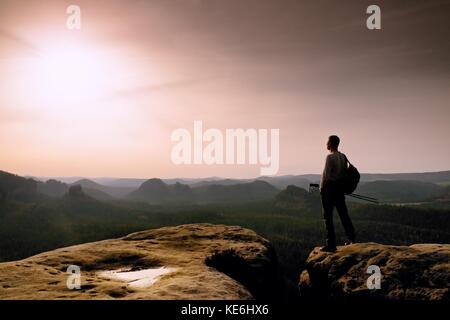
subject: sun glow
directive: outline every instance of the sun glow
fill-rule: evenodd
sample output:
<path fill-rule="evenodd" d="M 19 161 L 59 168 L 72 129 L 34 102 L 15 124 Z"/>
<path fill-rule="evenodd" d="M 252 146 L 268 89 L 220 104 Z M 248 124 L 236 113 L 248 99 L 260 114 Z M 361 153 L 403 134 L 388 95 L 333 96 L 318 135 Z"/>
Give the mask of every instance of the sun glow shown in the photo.
<path fill-rule="evenodd" d="M 40 37 L 48 40 L 37 43 L 33 52 L 24 52 L 10 60 L 11 83 L 7 85 L 11 103 L 14 108 L 32 116 L 35 125 L 34 138 L 45 142 L 47 146 L 51 145 L 60 150 L 67 146 L 84 148 L 96 146 L 110 147 L 129 143 L 124 132 L 131 130 L 135 113 L 131 99 L 122 99 L 119 92 L 135 84 L 139 79 L 136 75 L 136 68 L 132 60 L 127 57 L 122 48 L 86 41 L 72 37 L 61 40 L 57 37 Z M 117 130 L 117 123 L 121 123 L 121 130 Z"/>
<path fill-rule="evenodd" d="M 103 52 L 93 47 L 89 47 L 82 44 L 68 44 L 70 45 L 59 44 L 59 45 L 48 46 L 41 50 L 37 56 L 31 62 L 32 86 L 34 89 L 36 99 L 47 105 L 75 103 L 85 102 L 104 97 L 109 94 L 114 90 L 115 80 L 114 73 L 117 68 L 109 54 Z"/>

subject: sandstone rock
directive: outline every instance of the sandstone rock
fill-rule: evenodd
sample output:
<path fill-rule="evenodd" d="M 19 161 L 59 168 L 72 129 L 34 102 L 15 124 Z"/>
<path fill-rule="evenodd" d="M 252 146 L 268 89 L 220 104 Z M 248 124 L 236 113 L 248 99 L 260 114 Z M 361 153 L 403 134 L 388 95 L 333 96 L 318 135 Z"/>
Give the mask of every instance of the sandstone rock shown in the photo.
<path fill-rule="evenodd" d="M 268 241 L 261 237 L 251 230 L 236 226 L 204 224 L 191 224 L 172 227 L 167 227 L 134 233 L 122 238 L 83 244 L 47 252 L 20 261 L 0 263 L 0 299 L 252 299 L 257 295 L 264 297 L 274 294 L 272 282 L 276 277 L 276 259 Z M 162 267 L 173 268 L 174 271 L 163 275 L 152 285 L 140 289 L 122 280 L 107 278 L 101 275 L 103 271 L 123 269 L 134 271 Z M 69 290 L 66 284 L 69 276 L 66 272 L 69 265 L 78 265 L 81 269 L 81 290 Z M 246 282 L 239 278 L 240 271 L 247 276 Z"/>
<path fill-rule="evenodd" d="M 392 246 L 373 243 L 361 243 L 338 248 L 337 252 L 333 253 L 321 252 L 318 247 L 312 251 L 306 262 L 306 269 L 300 274 L 299 288 L 302 296 L 316 297 L 349 298 L 369 297 L 373 298 L 395 300 L 450 300 L 449 288 L 450 280 L 450 244 L 418 244 L 410 246 Z M 381 289 L 368 289 L 367 280 L 371 275 L 366 272 L 370 264 L 379 266 L 381 273 Z"/>

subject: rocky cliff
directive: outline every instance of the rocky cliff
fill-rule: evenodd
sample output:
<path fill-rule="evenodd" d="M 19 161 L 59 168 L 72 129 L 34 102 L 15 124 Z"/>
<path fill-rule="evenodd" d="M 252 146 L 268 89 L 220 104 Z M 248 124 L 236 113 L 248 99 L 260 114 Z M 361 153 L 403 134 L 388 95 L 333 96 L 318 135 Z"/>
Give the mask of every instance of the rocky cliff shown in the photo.
<path fill-rule="evenodd" d="M 335 298 L 355 298 L 368 297 L 378 299 L 403 300 L 450 300 L 449 286 L 450 282 L 450 244 L 418 244 L 410 246 L 391 246 L 372 243 L 362 243 L 338 248 L 337 252 L 333 253 L 321 252 L 318 247 L 312 251 L 306 262 L 306 269 L 300 275 L 299 287 L 302 296 L 317 297 L 323 296 Z M 381 275 L 378 289 L 374 286 L 377 282 L 376 275 L 372 273 L 376 268 L 367 270 L 371 266 L 378 266 Z M 369 287 L 367 283 L 369 279 Z"/>
<path fill-rule="evenodd" d="M 235 226 L 204 224 L 191 224 L 172 227 L 167 227 L 134 233 L 122 238 L 89 243 L 46 252 L 20 261 L 0 263 L 0 299 L 237 299 L 270 298 L 276 293 L 276 257 L 268 241 L 250 230 Z M 72 275 L 67 273 L 67 269 L 70 265 L 79 266 L 81 273 L 81 289 L 69 289 L 66 282 Z"/>

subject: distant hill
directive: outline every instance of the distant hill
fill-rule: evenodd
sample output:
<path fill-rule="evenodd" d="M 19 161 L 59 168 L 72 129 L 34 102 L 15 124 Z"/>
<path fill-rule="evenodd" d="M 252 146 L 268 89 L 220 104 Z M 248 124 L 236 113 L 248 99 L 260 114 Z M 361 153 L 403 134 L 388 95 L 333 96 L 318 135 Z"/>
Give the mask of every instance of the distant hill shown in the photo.
<path fill-rule="evenodd" d="M 71 187 L 76 186 L 81 186 L 85 194 L 95 199 L 105 201 L 114 199 L 114 197 L 107 193 L 101 190 L 102 186 L 92 181 L 85 179 L 79 181 L 69 185 L 60 181 L 52 179 L 45 182 L 37 181 L 37 192 L 46 196 L 55 198 L 61 197 L 68 193 Z"/>
<path fill-rule="evenodd" d="M 135 200 L 145 202 L 151 204 L 169 204 L 194 203 L 198 204 L 219 203 L 240 203 L 271 199 L 280 191 L 276 188 L 265 181 L 255 181 L 248 183 L 241 183 L 228 185 L 206 184 L 194 187 L 179 183 L 171 184 L 167 184 L 160 179 L 149 179 L 136 190 L 131 193 L 126 197 L 131 200 Z"/>
<path fill-rule="evenodd" d="M 155 179 L 150 179 L 146 181 L 136 190 L 130 193 L 127 197 L 128 199 L 139 200 L 154 204 L 158 204 L 163 203 L 168 200 L 170 193 L 168 186 L 160 179 L 153 178 Z"/>
<path fill-rule="evenodd" d="M 301 176 L 282 176 L 278 177 L 261 177 L 257 179 L 260 180 L 265 181 L 280 189 L 284 189 L 289 186 L 292 185 L 308 190 L 309 189 L 309 185 L 311 182 L 316 180 L 310 180 Z"/>
<path fill-rule="evenodd" d="M 172 185 L 168 185 L 160 179 L 154 178 L 148 180 L 141 185 L 138 189 L 130 193 L 127 198 L 131 200 L 135 200 L 145 202 L 151 204 L 163 204 L 168 203 L 172 204 L 189 203 L 194 203 L 194 197 L 191 189 L 189 186 L 178 183 Z"/>
<path fill-rule="evenodd" d="M 295 185 L 308 190 L 309 183 L 315 183 L 319 182 L 321 174 L 303 174 L 301 175 L 263 176 L 257 178 L 239 179 L 237 178 L 233 179 L 217 177 L 197 178 L 180 178 L 160 179 L 165 183 L 169 185 L 179 183 L 193 187 L 197 187 L 207 185 L 229 185 L 243 183 L 247 183 L 259 180 L 265 181 L 280 189 L 284 189 L 289 185 Z M 87 179 L 80 177 L 71 177 L 51 178 L 39 177 L 34 180 L 46 181 L 50 179 L 57 180 L 69 184 L 79 183 L 80 181 L 89 180 L 98 184 L 94 189 L 103 191 L 115 197 L 123 197 L 139 187 L 149 179 L 139 178 L 93 178 Z M 361 173 L 361 183 L 383 180 L 385 181 L 400 180 L 428 182 L 443 185 L 450 184 L 450 170 L 446 171 L 413 173 Z M 114 187 L 110 189 L 104 189 L 109 187 Z M 363 170 L 358 165 L 358 169 Z"/>
<path fill-rule="evenodd" d="M 190 186 L 176 182 L 177 183 L 168 186 L 171 194 L 172 196 L 175 200 L 175 202 L 186 203 L 191 203 L 195 201 L 195 197 L 192 190 Z"/>
<path fill-rule="evenodd" d="M 121 178 L 119 179 L 110 179 L 106 182 L 105 179 L 95 179 L 96 181 L 97 182 L 107 186 L 116 187 L 131 188 L 138 189 L 140 185 L 146 181 L 148 180 L 143 178 L 142 179 L 128 178 Z"/>
<path fill-rule="evenodd" d="M 310 193 L 304 189 L 293 185 L 290 185 L 284 190 L 277 194 L 275 198 L 274 205 L 279 208 L 296 209 L 315 208 L 320 209 L 320 201 L 318 193 Z"/>
<path fill-rule="evenodd" d="M 98 189 L 102 188 L 103 186 L 91 180 L 87 179 L 83 179 L 76 181 L 70 184 L 73 185 L 79 185 L 83 187 L 83 188 L 87 188 Z"/>
<path fill-rule="evenodd" d="M 192 182 L 185 178 L 184 183 L 188 184 L 192 187 L 197 187 L 207 185 L 229 185 L 241 183 L 247 183 L 259 180 L 265 181 L 280 189 L 284 189 L 291 184 L 308 190 L 310 183 L 319 183 L 321 175 L 319 174 L 304 174 L 302 175 L 296 175 L 270 176 L 271 177 L 263 176 L 252 179 L 227 179 L 223 178 L 211 179 L 204 179 L 196 182 Z M 386 181 L 401 180 L 427 182 L 438 184 L 450 184 L 450 171 L 443 171 L 439 172 L 411 173 L 395 173 L 383 174 L 361 173 L 361 183 L 377 181 L 381 180 Z"/>
<path fill-rule="evenodd" d="M 89 196 L 97 200 L 107 201 L 108 200 L 112 200 L 115 198 L 110 195 L 100 190 L 95 189 L 91 188 L 83 188 L 84 193 Z"/>
<path fill-rule="evenodd" d="M 427 201 L 433 201 L 438 200 L 443 201 L 449 197 L 449 187 L 443 187 L 436 184 L 418 181 L 388 181 L 385 180 L 362 183 L 359 185 L 355 193 L 377 198 L 380 202 L 386 202 L 391 203 L 395 202 L 402 203 L 413 203 Z M 278 207 L 296 209 L 313 206 L 320 202 L 318 193 L 311 194 L 301 187 L 291 185 L 279 193 L 275 198 L 275 205 Z M 348 200 L 354 202 L 365 202 L 349 196 Z"/>
<path fill-rule="evenodd" d="M 438 185 L 429 182 L 413 181 L 400 180 L 398 181 L 377 181 L 365 183 L 360 185 L 355 192 L 356 193 L 374 197 L 383 202 L 417 202 L 429 200 L 444 196 L 447 192 L 447 189 Z"/>
<path fill-rule="evenodd" d="M 106 178 L 99 178 L 97 179 L 91 179 L 96 182 L 106 186 L 132 188 L 136 189 L 140 187 L 144 182 L 149 179 L 137 178 L 122 178 L 118 179 Z M 161 179 L 164 183 L 168 184 L 172 184 L 179 183 L 187 185 L 192 185 L 201 182 L 205 182 L 222 180 L 222 178 L 214 177 L 207 178 L 179 178 Z"/>
<path fill-rule="evenodd" d="M 450 182 L 450 171 L 440 171 L 438 172 L 434 172 L 412 173 L 403 173 L 381 174 L 373 174 L 365 173 L 361 175 L 361 180 L 368 182 L 380 180 L 396 180 L 417 181 L 433 183 L 446 183 Z"/>
<path fill-rule="evenodd" d="M 131 187 L 108 186 L 100 184 L 92 180 L 88 179 L 82 179 L 72 183 L 71 185 L 81 185 L 85 189 L 87 193 L 91 193 L 92 196 L 97 195 L 96 198 L 100 197 L 103 199 L 121 198 L 124 197 L 136 188 Z"/>
<path fill-rule="evenodd" d="M 249 179 L 221 179 L 217 180 L 204 180 L 196 182 L 190 185 L 193 188 L 202 187 L 204 186 L 219 185 L 227 186 L 232 185 L 246 183 L 254 181 L 255 180 Z"/>
<path fill-rule="evenodd" d="M 44 181 L 53 180 L 62 182 L 66 184 L 71 184 L 76 181 L 84 179 L 84 177 L 54 177 L 36 176 L 29 176 L 29 178 L 31 178 L 37 181 L 46 182 Z"/>
<path fill-rule="evenodd" d="M 64 195 L 68 190 L 68 185 L 65 183 L 57 180 L 51 179 L 45 182 L 38 181 L 37 184 L 37 191 L 40 193 L 50 197 L 60 197 Z"/>
<path fill-rule="evenodd" d="M 217 177 L 207 177 L 205 178 L 177 178 L 161 179 L 167 184 L 174 184 L 178 182 L 179 183 L 189 185 L 191 186 L 197 183 L 202 182 L 210 182 L 223 180 L 223 178 Z"/>
<path fill-rule="evenodd" d="M 87 199 L 90 197 L 86 195 L 81 185 L 74 185 L 69 188 L 67 192 L 64 196 L 69 198 L 80 199 L 84 198 Z"/>
<path fill-rule="evenodd" d="M 203 180 L 189 185 L 194 188 L 203 186 L 214 185 L 221 185 L 226 186 L 240 184 L 249 183 L 257 181 L 264 181 L 272 185 L 281 190 L 285 188 L 290 185 L 295 185 L 304 189 L 308 189 L 310 183 L 315 182 L 315 180 L 309 180 L 301 176 L 289 175 L 291 176 L 282 176 L 272 177 L 262 176 L 257 178 L 251 179 L 229 179 L 207 180 Z M 321 179 L 319 175 L 317 179 Z"/>
<path fill-rule="evenodd" d="M 257 180 L 252 182 L 239 184 L 225 185 L 216 185 L 216 184 L 197 187 L 192 189 L 196 197 L 197 202 L 202 204 L 207 203 L 240 203 L 272 199 L 279 191 L 279 189 L 264 181 Z"/>
<path fill-rule="evenodd" d="M 416 181 L 440 184 L 450 183 L 450 170 L 448 171 L 413 173 L 382 173 L 378 174 L 368 173 L 361 173 L 361 183 L 383 180 L 390 181 L 397 180 Z M 289 183 L 281 188 L 284 188 L 288 185 L 296 185 L 305 188 L 306 184 L 313 183 L 317 183 L 320 179 L 321 174 L 306 174 L 302 175 L 291 175 L 271 177 L 260 177 L 256 179 L 264 180 L 280 188 L 284 184 Z M 359 166 L 358 169 L 362 169 Z"/>
<path fill-rule="evenodd" d="M 291 185 L 307 190 L 310 183 L 317 183 L 321 176 L 315 174 L 297 175 L 288 175 L 272 177 L 263 176 L 255 179 L 226 179 L 217 177 L 185 179 L 181 178 L 165 179 L 117 179 L 113 178 L 81 179 L 74 182 L 74 178 L 64 178 L 73 182 L 69 184 L 53 179 L 45 181 L 36 181 L 3 172 L 4 190 L 14 186 L 13 177 L 22 181 L 22 190 L 8 191 L 9 196 L 25 199 L 32 199 L 40 194 L 53 197 L 61 197 L 71 185 L 81 185 L 85 193 L 94 198 L 101 200 L 110 200 L 114 198 L 130 199 L 152 204 L 181 203 L 211 203 L 218 202 L 241 203 L 269 199 L 271 195 L 276 196 L 274 189 L 282 190 Z M 362 173 L 360 184 L 356 192 L 365 195 L 377 198 L 383 202 L 420 202 L 438 199 L 448 199 L 448 193 L 444 187 L 450 184 L 450 171 L 442 171 L 440 172 L 373 174 Z M 12 179 L 6 182 L 5 174 Z M 24 187 L 24 181 L 28 181 L 28 187 Z M 265 182 L 266 185 L 259 184 L 254 182 Z M 34 184 L 36 184 L 37 194 L 34 190 Z M 106 185 L 98 182 L 103 181 Z M 348 200 L 357 201 L 353 199 Z"/>
<path fill-rule="evenodd" d="M 0 200 L 10 199 L 22 201 L 30 201 L 34 200 L 38 197 L 37 186 L 37 182 L 30 178 L 24 178 L 4 171 L 0 171 Z"/>

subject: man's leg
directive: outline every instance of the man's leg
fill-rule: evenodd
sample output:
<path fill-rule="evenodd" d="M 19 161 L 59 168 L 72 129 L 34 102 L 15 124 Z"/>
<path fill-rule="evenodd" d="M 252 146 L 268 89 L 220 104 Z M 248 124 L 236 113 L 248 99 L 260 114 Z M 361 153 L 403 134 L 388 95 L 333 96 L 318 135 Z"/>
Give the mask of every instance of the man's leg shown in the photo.
<path fill-rule="evenodd" d="M 333 221 L 333 208 L 334 206 L 331 195 L 330 193 L 324 190 L 324 191 L 321 195 L 323 210 L 323 217 L 325 222 L 326 230 L 326 243 L 328 247 L 332 248 L 336 247 L 336 239 L 334 226 Z"/>
<path fill-rule="evenodd" d="M 350 218 L 348 214 L 348 210 L 345 201 L 345 196 L 342 192 L 342 194 L 339 194 L 336 198 L 336 208 L 345 231 L 347 238 L 352 242 L 356 241 L 355 240 L 355 232 L 354 227 Z"/>

